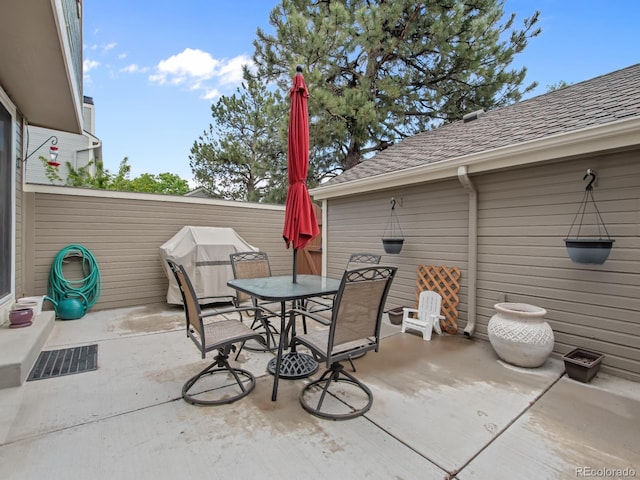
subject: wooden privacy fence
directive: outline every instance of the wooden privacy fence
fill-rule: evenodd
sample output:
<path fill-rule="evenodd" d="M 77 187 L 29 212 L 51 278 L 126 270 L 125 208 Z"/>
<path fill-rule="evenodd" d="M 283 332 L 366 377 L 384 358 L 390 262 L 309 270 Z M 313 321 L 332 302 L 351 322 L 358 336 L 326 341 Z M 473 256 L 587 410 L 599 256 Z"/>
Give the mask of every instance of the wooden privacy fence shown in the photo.
<path fill-rule="evenodd" d="M 419 265 L 417 269 L 417 278 L 416 282 L 417 286 L 415 307 L 417 308 L 420 293 L 425 290 L 435 291 L 442 296 L 442 309 L 441 314 L 446 318 L 440 322 L 442 327 L 447 333 L 453 334 L 457 333 L 457 324 L 458 314 L 457 307 L 459 303 L 459 299 L 458 295 L 460 288 L 459 282 L 461 274 L 459 268 L 455 267 L 424 265 Z"/>

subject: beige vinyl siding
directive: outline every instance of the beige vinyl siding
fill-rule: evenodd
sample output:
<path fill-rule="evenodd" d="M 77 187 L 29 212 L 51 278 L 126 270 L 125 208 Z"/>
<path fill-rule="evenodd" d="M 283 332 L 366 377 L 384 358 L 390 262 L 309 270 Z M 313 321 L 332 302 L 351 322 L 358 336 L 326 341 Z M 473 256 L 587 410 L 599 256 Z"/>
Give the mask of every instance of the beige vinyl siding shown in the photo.
<path fill-rule="evenodd" d="M 493 306 L 505 293 L 506 301 L 530 303 L 548 309 L 547 320 L 555 333 L 555 354 L 563 354 L 577 346 L 605 353 L 604 371 L 640 380 L 640 164 L 637 151 L 543 165 L 485 175 L 473 179 L 479 191 L 479 207 L 477 335 L 485 339 L 487 322 L 494 312 Z M 593 194 L 608 231 L 615 241 L 610 257 L 603 265 L 582 265 L 571 262 L 566 252 L 563 239 L 567 236 L 585 191 L 588 180 L 581 180 L 588 167 L 599 173 Z M 596 221 L 590 204 L 584 219 L 585 225 Z M 595 234 L 593 226 L 582 229 L 581 235 Z"/>
<path fill-rule="evenodd" d="M 467 281 L 466 277 L 467 259 L 468 195 L 459 182 L 451 180 L 427 185 L 402 188 L 371 194 L 329 200 L 327 269 L 329 275 L 340 277 L 350 254 L 357 252 L 369 252 L 382 254 L 381 263 L 398 266 L 398 272 L 391 288 L 386 307 L 388 309 L 400 306 L 413 306 L 415 301 L 417 270 L 419 264 L 454 266 L 462 271 L 458 325 L 462 329 L 466 325 L 467 313 Z M 381 239 L 390 216 L 392 196 L 397 200 L 396 211 L 405 240 L 400 254 L 385 254 Z"/>
<path fill-rule="evenodd" d="M 37 193 L 38 187 L 30 186 L 36 191 L 28 194 L 33 207 L 33 265 L 34 279 L 29 294 L 45 294 L 52 261 L 61 249 L 71 244 L 80 244 L 91 251 L 99 264 L 103 286 L 102 295 L 93 308 L 97 310 L 166 302 L 167 279 L 160 263 L 159 247 L 185 225 L 231 227 L 249 243 L 269 254 L 274 275 L 288 273 L 291 267 L 291 251 L 286 250 L 282 238 L 284 208 L 277 206 L 266 207 L 236 202 L 212 201 L 179 197 L 173 202 L 172 197 L 160 196 L 156 199 L 148 199 L 154 195 L 119 194 L 112 192 L 94 192 L 90 195 L 43 193 Z M 75 190 L 61 188 L 61 192 Z"/>
<path fill-rule="evenodd" d="M 554 330 L 555 340 L 554 355 L 559 356 L 578 346 L 605 354 L 602 371 L 640 381 L 640 160 L 640 151 L 629 151 L 475 175 L 471 179 L 478 191 L 478 242 L 476 322 L 475 338 L 486 340 L 487 323 L 495 312 L 494 305 L 501 301 L 530 303 L 548 310 L 546 319 Z M 466 324 L 468 310 L 467 271 L 468 195 L 457 180 L 447 180 L 416 186 L 328 199 L 327 224 L 327 266 L 329 275 L 340 276 L 350 252 L 369 251 L 383 254 L 382 262 L 397 265 L 399 270 L 388 299 L 387 308 L 413 305 L 417 264 L 457 266 L 462 272 L 458 326 L 461 333 Z M 588 180 L 581 180 L 589 167 L 598 173 L 593 195 L 609 233 L 615 241 L 610 257 L 603 265 L 579 265 L 569 260 L 564 242 L 582 200 Z M 396 209 L 406 239 L 400 255 L 385 255 L 380 239 L 389 217 L 391 197 L 401 200 Z M 589 205 L 581 235 L 593 234 L 594 209 Z"/>

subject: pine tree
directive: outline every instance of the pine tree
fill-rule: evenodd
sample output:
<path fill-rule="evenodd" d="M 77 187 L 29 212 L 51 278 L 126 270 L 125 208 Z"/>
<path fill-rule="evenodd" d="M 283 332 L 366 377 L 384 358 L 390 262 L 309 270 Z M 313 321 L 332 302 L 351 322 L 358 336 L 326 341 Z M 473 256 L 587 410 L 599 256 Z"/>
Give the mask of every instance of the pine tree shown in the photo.
<path fill-rule="evenodd" d="M 515 14 L 505 16 L 503 0 L 428 0 L 419 2 L 407 0 L 284 0 L 270 13 L 270 23 L 274 28 L 274 35 L 258 29 L 254 60 L 264 81 L 276 80 L 283 91 L 287 91 L 296 65 L 302 64 L 310 94 L 311 176 L 333 175 L 341 169 L 351 168 L 371 154 L 384 149 L 406 137 L 461 118 L 464 114 L 480 109 L 489 110 L 518 101 L 522 95 L 536 87 L 536 83 L 521 88 L 527 69 L 508 69 L 515 55 L 523 51 L 529 39 L 541 33 L 537 24 L 539 11 L 524 20 L 522 29 L 514 29 Z"/>
<path fill-rule="evenodd" d="M 211 108 L 214 121 L 193 145 L 190 157 L 190 165 L 198 184 L 204 187 L 215 198 L 274 203 L 285 203 L 287 186 L 286 137 L 287 104 L 278 91 L 270 91 L 257 78 L 253 78 L 245 68 L 243 85 L 231 96 L 222 96 Z"/>

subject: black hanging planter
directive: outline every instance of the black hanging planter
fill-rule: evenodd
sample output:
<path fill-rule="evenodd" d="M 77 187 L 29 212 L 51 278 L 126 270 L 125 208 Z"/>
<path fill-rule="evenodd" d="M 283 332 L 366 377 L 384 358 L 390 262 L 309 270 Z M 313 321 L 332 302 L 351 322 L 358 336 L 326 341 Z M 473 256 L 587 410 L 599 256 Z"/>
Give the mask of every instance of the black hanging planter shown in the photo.
<path fill-rule="evenodd" d="M 592 177 L 585 190 L 585 193 L 581 204 L 568 233 L 567 238 L 564 239 L 568 254 L 571 260 L 576 263 L 585 264 L 603 264 L 607 259 L 610 253 L 614 240 L 609 235 L 596 204 L 593 195 L 593 184 L 596 178 L 596 173 L 589 168 L 583 179 L 583 180 L 590 176 Z M 596 224 L 598 232 L 598 237 L 592 236 L 580 236 L 584 217 L 589 201 L 593 204 L 596 220 Z M 575 237 L 571 237 L 571 233 L 576 223 L 579 216 L 581 221 L 577 227 L 577 233 Z M 606 233 L 606 238 L 602 237 L 602 232 Z"/>
<path fill-rule="evenodd" d="M 382 240 L 384 251 L 389 254 L 399 254 L 401 251 L 403 246 L 404 240 L 403 234 L 395 211 L 396 202 L 395 198 L 392 198 L 391 203 L 392 204 L 390 217 L 383 234 Z"/>
<path fill-rule="evenodd" d="M 401 252 L 404 240 L 403 238 L 383 238 L 382 240 L 384 251 L 389 254 L 397 254 Z"/>

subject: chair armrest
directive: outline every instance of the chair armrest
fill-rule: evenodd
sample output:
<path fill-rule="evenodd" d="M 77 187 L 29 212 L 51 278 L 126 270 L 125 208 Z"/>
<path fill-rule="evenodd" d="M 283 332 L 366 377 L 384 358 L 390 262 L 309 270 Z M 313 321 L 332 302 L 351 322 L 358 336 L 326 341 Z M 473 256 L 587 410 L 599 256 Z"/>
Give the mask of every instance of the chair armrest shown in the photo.
<path fill-rule="evenodd" d="M 308 312 L 315 312 L 331 310 L 333 307 L 333 299 L 325 297 L 315 297 L 313 298 L 309 298 L 304 301 L 304 305 Z M 314 304 L 317 306 L 308 306 L 309 302 Z M 320 301 L 324 299 L 326 301 Z M 320 298 L 321 300 L 317 299 Z"/>
<path fill-rule="evenodd" d="M 215 310 L 202 312 L 201 316 L 204 318 L 231 313 L 239 313 L 249 311 L 255 312 L 265 310 L 264 308 L 258 307 L 250 306 L 252 307 L 236 307 L 220 310 Z"/>
<path fill-rule="evenodd" d="M 217 300 L 218 302 L 226 300 L 235 304 L 235 301 L 236 297 L 232 295 L 221 295 L 219 296 L 208 296 L 198 297 L 197 299 L 199 304 L 201 305 L 205 305 L 209 303 L 216 303 L 214 302 L 203 302 L 206 300 Z"/>
<path fill-rule="evenodd" d="M 432 314 L 433 320 L 433 328 L 438 335 L 442 335 L 442 329 L 440 325 L 440 319 L 445 319 L 446 317 L 442 315 L 438 315 Z"/>
<path fill-rule="evenodd" d="M 331 321 L 325 318 L 303 309 L 292 309 L 288 312 L 291 314 L 300 315 L 304 317 L 310 318 L 315 321 L 323 325 L 327 326 L 331 324 Z"/>
<path fill-rule="evenodd" d="M 263 312 L 266 312 L 267 316 L 271 316 L 278 317 L 280 316 L 280 313 L 270 309 L 262 305 L 260 305 L 256 308 L 254 307 L 255 309 L 260 310 Z"/>
<path fill-rule="evenodd" d="M 403 320 L 409 318 L 410 318 L 409 314 L 413 313 L 417 314 L 418 312 L 418 310 L 413 308 L 405 307 L 403 309 Z"/>

